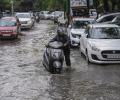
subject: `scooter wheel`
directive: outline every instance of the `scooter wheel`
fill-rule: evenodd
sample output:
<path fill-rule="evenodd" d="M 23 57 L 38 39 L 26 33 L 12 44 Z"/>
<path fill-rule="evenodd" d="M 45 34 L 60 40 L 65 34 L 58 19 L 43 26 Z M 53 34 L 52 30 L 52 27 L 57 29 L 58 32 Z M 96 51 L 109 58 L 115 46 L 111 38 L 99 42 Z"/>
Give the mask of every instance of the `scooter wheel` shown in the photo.
<path fill-rule="evenodd" d="M 55 68 L 54 73 L 57 74 L 61 74 L 61 69 L 59 68 Z"/>

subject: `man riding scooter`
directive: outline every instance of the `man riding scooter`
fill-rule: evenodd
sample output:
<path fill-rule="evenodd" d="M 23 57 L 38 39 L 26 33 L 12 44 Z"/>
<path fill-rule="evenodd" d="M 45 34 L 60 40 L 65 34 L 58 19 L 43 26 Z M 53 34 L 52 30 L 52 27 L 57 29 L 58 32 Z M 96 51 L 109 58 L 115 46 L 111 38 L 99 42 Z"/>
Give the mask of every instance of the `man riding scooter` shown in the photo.
<path fill-rule="evenodd" d="M 71 66 L 70 55 L 70 43 L 69 45 L 70 41 L 69 43 L 69 38 L 65 33 L 65 31 L 63 27 L 59 26 L 57 30 L 57 34 L 50 42 L 56 41 L 61 42 L 64 44 L 63 50 L 65 58 L 66 64 L 69 70 L 70 68 L 71 70 Z"/>

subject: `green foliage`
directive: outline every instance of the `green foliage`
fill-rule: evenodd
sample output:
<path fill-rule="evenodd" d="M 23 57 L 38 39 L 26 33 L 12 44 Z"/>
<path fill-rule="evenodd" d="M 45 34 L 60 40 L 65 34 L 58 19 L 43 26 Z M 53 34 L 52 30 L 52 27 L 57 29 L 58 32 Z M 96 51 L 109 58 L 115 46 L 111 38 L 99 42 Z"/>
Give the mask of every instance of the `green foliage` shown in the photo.
<path fill-rule="evenodd" d="M 33 7 L 30 8 L 33 8 L 35 10 L 52 10 L 50 11 L 57 10 L 63 10 L 68 11 L 68 1 L 70 0 L 13 0 L 14 2 L 14 7 L 15 9 L 19 9 L 21 6 L 20 7 L 21 2 L 25 1 L 25 2 L 29 1 L 33 1 L 34 3 L 33 2 Z M 107 9 L 109 11 L 120 10 L 120 5 L 119 0 L 93 0 L 94 2 L 94 7 L 100 12 L 102 12 Z M 0 8 L 5 9 L 10 9 L 11 7 L 11 0 L 0 0 Z"/>

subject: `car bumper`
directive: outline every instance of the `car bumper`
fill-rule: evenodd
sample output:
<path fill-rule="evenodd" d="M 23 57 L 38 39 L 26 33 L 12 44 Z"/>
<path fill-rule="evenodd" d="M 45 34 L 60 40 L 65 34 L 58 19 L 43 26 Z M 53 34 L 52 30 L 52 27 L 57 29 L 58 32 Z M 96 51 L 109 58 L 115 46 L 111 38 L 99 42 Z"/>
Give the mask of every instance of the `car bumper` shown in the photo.
<path fill-rule="evenodd" d="M 74 46 L 79 46 L 80 44 L 80 40 L 81 39 L 77 38 L 70 37 L 71 45 Z"/>
<path fill-rule="evenodd" d="M 2 39 L 6 38 L 10 39 L 8 38 L 14 38 L 19 34 L 10 34 L 6 35 L 4 34 L 0 34 L 0 38 Z"/>
<path fill-rule="evenodd" d="M 21 29 L 26 28 L 31 28 L 32 26 L 32 24 L 21 24 Z"/>
<path fill-rule="evenodd" d="M 100 53 L 102 52 L 91 52 L 89 53 L 88 51 L 89 60 L 90 62 L 98 64 L 111 64 L 120 63 L 120 58 L 118 59 L 113 59 L 103 58 L 102 54 Z"/>

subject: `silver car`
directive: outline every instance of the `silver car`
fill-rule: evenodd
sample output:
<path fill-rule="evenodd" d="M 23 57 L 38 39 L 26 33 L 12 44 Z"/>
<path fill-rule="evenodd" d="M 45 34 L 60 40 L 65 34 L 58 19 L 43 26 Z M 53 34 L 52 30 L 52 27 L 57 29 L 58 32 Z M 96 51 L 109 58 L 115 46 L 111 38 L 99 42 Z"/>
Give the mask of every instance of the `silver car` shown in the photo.
<path fill-rule="evenodd" d="M 34 19 L 32 15 L 30 14 L 32 13 L 16 13 L 15 17 L 16 16 L 17 16 L 21 24 L 21 28 L 26 28 L 31 29 L 34 25 Z"/>
<path fill-rule="evenodd" d="M 120 63 L 120 30 L 118 26 L 113 24 L 91 24 L 93 25 L 89 25 L 86 30 L 84 34 L 81 35 L 80 44 L 81 42 L 80 47 L 80 52 L 81 52 L 85 55 L 86 59 L 87 62 L 100 63 L 98 64 L 109 63 Z"/>

